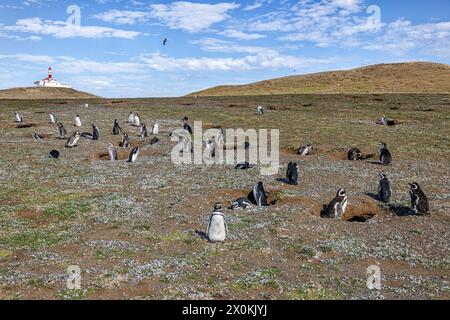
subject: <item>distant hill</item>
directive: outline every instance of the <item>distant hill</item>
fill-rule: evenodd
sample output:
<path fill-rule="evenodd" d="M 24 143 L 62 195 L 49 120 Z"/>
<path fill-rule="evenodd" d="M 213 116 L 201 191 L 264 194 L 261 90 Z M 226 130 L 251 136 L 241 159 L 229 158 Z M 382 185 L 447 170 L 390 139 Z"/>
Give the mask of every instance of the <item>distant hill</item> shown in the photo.
<path fill-rule="evenodd" d="M 28 88 L 17 88 L 2 90 L 0 90 L 0 99 L 94 99 L 100 97 L 82 92 L 73 89 L 63 88 L 56 88 L 34 87 L 30 87 Z"/>
<path fill-rule="evenodd" d="M 296 76 L 291 76 L 244 85 L 228 86 L 220 86 L 193 93 L 188 96 L 230 96 L 253 95 L 284 94 L 333 93 L 413 93 L 450 93 L 450 65 L 422 62 L 413 62 L 411 63 L 383 64 L 370 66 L 344 71 L 336 71 Z"/>

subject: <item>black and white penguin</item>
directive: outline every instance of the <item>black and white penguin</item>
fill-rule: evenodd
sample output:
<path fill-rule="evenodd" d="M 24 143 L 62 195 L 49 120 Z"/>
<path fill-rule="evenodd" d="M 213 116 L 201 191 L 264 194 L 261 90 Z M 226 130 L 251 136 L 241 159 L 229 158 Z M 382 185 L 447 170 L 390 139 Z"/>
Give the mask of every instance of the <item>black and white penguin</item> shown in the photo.
<path fill-rule="evenodd" d="M 296 163 L 290 162 L 292 163 L 289 163 L 286 174 L 286 179 L 287 177 L 288 184 L 293 185 L 298 185 L 299 171 L 299 167 Z"/>
<path fill-rule="evenodd" d="M 57 123 L 57 118 L 55 113 L 50 113 L 50 123 L 54 125 L 58 124 Z"/>
<path fill-rule="evenodd" d="M 98 127 L 94 124 L 92 124 L 93 132 L 91 133 L 83 133 L 81 136 L 87 139 L 91 140 L 96 141 L 100 139 L 100 131 Z"/>
<path fill-rule="evenodd" d="M 127 133 L 123 133 L 122 142 L 122 147 L 124 148 L 128 148 L 129 146 L 130 140 L 129 142 L 129 137 Z"/>
<path fill-rule="evenodd" d="M 381 142 L 380 149 L 380 161 L 382 165 L 390 165 L 392 162 L 392 157 L 391 153 L 388 148 L 386 143 Z"/>
<path fill-rule="evenodd" d="M 15 122 L 19 123 L 23 123 L 23 117 L 19 112 L 15 112 Z"/>
<path fill-rule="evenodd" d="M 321 217 L 323 218 L 336 219 L 341 219 L 345 212 L 348 204 L 348 198 L 345 189 L 340 189 L 337 194 L 335 198 L 331 201 L 329 205 L 325 206 L 321 213 Z"/>
<path fill-rule="evenodd" d="M 157 123 L 155 123 L 152 129 L 152 133 L 155 137 L 156 136 L 159 134 L 159 124 Z"/>
<path fill-rule="evenodd" d="M 58 159 L 60 155 L 60 152 L 56 150 L 52 150 L 49 154 L 49 157 L 54 159 Z"/>
<path fill-rule="evenodd" d="M 246 141 L 243 146 L 245 150 L 249 150 L 251 148 L 251 144 L 250 143 Z"/>
<path fill-rule="evenodd" d="M 253 199 L 255 200 L 255 204 L 258 206 L 262 206 L 266 207 L 270 205 L 268 204 L 267 199 L 267 194 L 265 190 L 262 182 L 259 182 L 253 189 Z"/>
<path fill-rule="evenodd" d="M 75 128 L 76 127 L 81 127 L 82 125 L 81 119 L 79 115 L 76 115 L 74 121 Z"/>
<path fill-rule="evenodd" d="M 388 177 L 384 174 L 379 174 L 380 178 L 378 190 L 378 197 L 381 202 L 385 203 L 389 203 L 391 199 L 392 194 L 391 183 Z"/>
<path fill-rule="evenodd" d="M 65 139 L 67 134 L 67 132 L 62 123 L 58 123 L 57 126 L 59 134 L 59 139 Z"/>
<path fill-rule="evenodd" d="M 257 115 L 263 115 L 265 111 L 263 107 L 262 106 L 258 106 L 256 111 Z"/>
<path fill-rule="evenodd" d="M 232 203 L 230 207 L 231 210 L 235 210 L 242 209 L 246 210 L 252 207 L 252 205 L 251 201 L 246 198 L 239 198 Z"/>
<path fill-rule="evenodd" d="M 307 146 L 303 146 L 299 148 L 297 154 L 303 156 L 305 156 L 310 155 L 312 150 L 314 149 L 313 146 L 309 145 L 305 145 Z"/>
<path fill-rule="evenodd" d="M 119 135 L 122 131 L 122 130 L 119 124 L 119 120 L 117 119 L 115 119 L 113 127 L 113 135 Z"/>
<path fill-rule="evenodd" d="M 154 135 L 150 143 L 151 146 L 156 145 L 160 143 L 160 139 L 155 135 L 155 137 Z"/>
<path fill-rule="evenodd" d="M 362 156 L 362 151 L 357 148 L 351 148 L 348 152 L 348 160 L 353 161 L 361 160 Z"/>
<path fill-rule="evenodd" d="M 187 131 L 191 136 L 193 133 L 193 132 L 192 128 L 189 123 L 189 121 L 187 117 L 186 116 L 183 120 L 183 129 Z"/>
<path fill-rule="evenodd" d="M 33 132 L 32 137 L 34 140 L 39 141 L 43 139 L 43 137 L 35 132 Z"/>
<path fill-rule="evenodd" d="M 213 243 L 218 242 L 224 242 L 228 236 L 228 228 L 227 223 L 225 218 L 222 204 L 218 203 L 214 207 L 214 209 L 210 217 L 208 225 L 206 231 L 206 235 L 209 241 Z"/>
<path fill-rule="evenodd" d="M 409 191 L 411 199 L 411 208 L 414 212 L 415 214 L 422 215 L 429 215 L 429 205 L 427 197 L 423 191 L 418 183 L 411 183 L 410 186 L 410 191 Z"/>
<path fill-rule="evenodd" d="M 383 115 L 377 122 L 377 124 L 386 126 L 388 125 L 388 121 L 385 115 Z"/>
<path fill-rule="evenodd" d="M 140 131 L 140 136 L 141 138 L 145 138 L 148 137 L 148 132 L 147 128 L 145 124 L 141 124 Z"/>
<path fill-rule="evenodd" d="M 76 131 L 67 141 L 65 145 L 65 148 L 73 148 L 77 146 L 78 144 L 79 138 L 80 140 L 81 135 L 79 131 Z"/>
<path fill-rule="evenodd" d="M 130 124 L 134 125 L 135 120 L 135 116 L 133 112 L 130 112 L 129 116 L 128 117 L 128 124 Z"/>
<path fill-rule="evenodd" d="M 108 146 L 108 153 L 110 161 L 116 161 L 118 160 L 118 156 L 117 151 L 112 143 L 111 142 Z"/>
<path fill-rule="evenodd" d="M 238 170 L 246 170 L 254 168 L 254 165 L 252 165 L 248 162 L 243 162 L 245 163 L 240 163 L 235 166 L 235 169 Z"/>
<path fill-rule="evenodd" d="M 127 162 L 130 163 L 135 163 L 138 157 L 139 153 L 139 148 L 135 147 L 136 148 L 133 148 L 130 154 Z"/>
<path fill-rule="evenodd" d="M 133 125 L 137 127 L 140 127 L 141 125 L 141 119 L 138 113 L 135 113 L 134 116 L 134 121 Z"/>

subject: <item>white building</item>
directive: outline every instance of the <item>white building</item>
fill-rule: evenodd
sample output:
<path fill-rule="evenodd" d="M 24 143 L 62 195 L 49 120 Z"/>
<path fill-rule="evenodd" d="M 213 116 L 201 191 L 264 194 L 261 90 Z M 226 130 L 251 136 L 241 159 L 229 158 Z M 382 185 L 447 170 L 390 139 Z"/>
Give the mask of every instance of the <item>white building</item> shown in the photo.
<path fill-rule="evenodd" d="M 44 87 L 63 88 L 72 88 L 71 86 L 62 84 L 54 79 L 52 73 L 52 69 L 53 68 L 49 67 L 48 72 L 48 77 L 44 79 L 34 82 L 34 84 L 38 87 Z"/>

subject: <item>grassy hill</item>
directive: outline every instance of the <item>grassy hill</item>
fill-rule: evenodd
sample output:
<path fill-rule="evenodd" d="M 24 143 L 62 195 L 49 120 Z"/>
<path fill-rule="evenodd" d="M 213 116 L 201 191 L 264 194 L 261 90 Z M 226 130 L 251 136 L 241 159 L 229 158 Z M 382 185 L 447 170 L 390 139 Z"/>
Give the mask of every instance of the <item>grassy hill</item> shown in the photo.
<path fill-rule="evenodd" d="M 286 94 L 329 93 L 405 93 L 413 92 L 418 93 L 450 93 L 450 65 L 424 62 L 413 62 L 411 63 L 383 64 L 364 67 L 350 70 L 326 72 L 297 76 L 291 76 L 244 85 L 228 86 L 219 86 L 190 94 L 190 96 L 232 96 L 253 95 Z"/>
<path fill-rule="evenodd" d="M 99 98 L 97 96 L 82 92 L 73 89 L 63 88 L 50 88 L 32 87 L 27 88 L 17 88 L 2 90 L 0 90 L 0 99 L 88 99 Z"/>

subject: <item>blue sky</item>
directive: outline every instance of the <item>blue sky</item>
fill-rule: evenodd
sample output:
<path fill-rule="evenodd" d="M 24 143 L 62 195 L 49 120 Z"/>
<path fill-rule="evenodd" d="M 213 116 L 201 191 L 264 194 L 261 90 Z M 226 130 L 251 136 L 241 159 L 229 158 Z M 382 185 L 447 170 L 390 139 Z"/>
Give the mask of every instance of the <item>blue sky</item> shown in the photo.
<path fill-rule="evenodd" d="M 20 1 L 0 0 L 0 88 L 27 86 L 44 77 L 48 66 L 52 65 L 56 80 L 70 84 L 75 88 L 105 97 L 140 97 L 177 96 L 221 84 L 242 84 L 282 76 L 357 67 L 370 64 L 406 61 L 430 61 L 450 64 L 450 0 L 369 1 L 361 0 L 306 0 L 192 1 L 98 0 L 82 1 L 32 0 Z M 168 39 L 167 46 L 161 45 L 164 38 Z"/>

